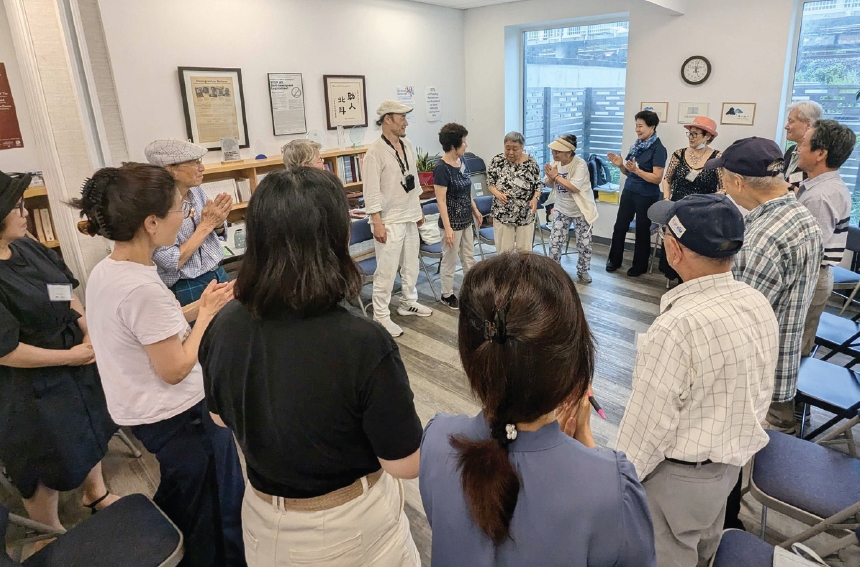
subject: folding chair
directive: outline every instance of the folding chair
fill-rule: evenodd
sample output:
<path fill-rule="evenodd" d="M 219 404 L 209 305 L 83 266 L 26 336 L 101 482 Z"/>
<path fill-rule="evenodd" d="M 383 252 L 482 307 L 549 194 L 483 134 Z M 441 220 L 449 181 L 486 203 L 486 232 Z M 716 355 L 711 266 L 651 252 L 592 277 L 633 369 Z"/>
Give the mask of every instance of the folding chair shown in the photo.
<path fill-rule="evenodd" d="M 820 360 L 828 360 L 839 354 L 845 355 L 851 359 L 844 367 L 850 368 L 860 362 L 860 325 L 856 320 L 860 317 L 860 313 L 851 319 L 841 317 L 825 311 L 821 316 L 816 332 L 815 345 L 811 354 L 816 357 L 821 346 L 830 351 Z"/>
<path fill-rule="evenodd" d="M 860 228 L 849 225 L 846 249 L 853 253 L 850 270 L 839 266 L 834 266 L 832 269 L 834 281 L 833 290 L 833 294 L 845 299 L 842 307 L 839 312 L 840 317 L 849 305 L 853 302 L 856 295 L 860 289 L 860 273 L 858 273 L 858 264 L 860 264 Z M 851 294 L 845 295 L 837 290 L 852 289 Z"/>
<path fill-rule="evenodd" d="M 648 265 L 648 273 L 652 273 L 654 263 L 659 249 L 662 248 L 663 235 L 658 224 L 653 222 L 650 227 L 650 235 L 652 239 Z M 635 242 L 636 221 L 634 218 L 629 225 L 625 242 Z"/>
<path fill-rule="evenodd" d="M 441 264 L 442 252 L 442 245 L 441 241 L 433 244 L 428 244 L 421 239 L 419 250 L 419 259 L 432 293 L 436 301 L 440 301 L 440 297 L 436 292 L 426 263 L 424 260 L 425 257 L 438 259 L 437 266 L 437 274 Z M 438 203 L 434 201 L 422 205 L 422 211 L 425 217 L 433 215 L 439 214 L 439 210 Z"/>
<path fill-rule="evenodd" d="M 365 220 L 356 220 L 351 223 L 350 239 L 349 246 L 373 240 L 374 237 L 370 223 Z M 357 262 L 362 274 L 362 284 L 365 285 L 373 282 L 374 276 L 377 266 L 377 260 L 375 255 L 358 260 Z M 367 317 L 367 307 L 359 294 L 358 299 L 360 307 L 364 315 Z"/>
<path fill-rule="evenodd" d="M 741 530 L 730 529 L 723 532 L 717 552 L 711 561 L 710 567 L 773 567 L 774 547 L 753 535 Z"/>
<path fill-rule="evenodd" d="M 483 225 L 479 229 L 473 226 L 482 261 L 486 257 L 483 248 L 483 244 L 487 244 L 491 246 L 495 247 L 495 243 L 493 227 Z M 493 197 L 491 195 L 475 196 L 475 204 L 482 217 L 486 218 L 490 216 Z"/>
<path fill-rule="evenodd" d="M 9 513 L 7 509 L 0 505 L 0 535 L 5 541 L 8 523 L 42 533 L 35 537 L 9 543 L 18 557 L 22 546 L 41 539 L 58 538 L 21 563 L 6 554 L 5 548 L 0 548 L 0 566 L 51 567 L 72 567 L 76 566 L 99 567 L 137 567 L 144 566 L 171 567 L 177 565 L 183 557 L 183 536 L 177 528 L 149 498 L 141 494 L 133 494 L 122 498 L 64 533 L 49 528 L 50 533 L 44 533 L 39 524 Z"/>
<path fill-rule="evenodd" d="M 780 547 L 789 548 L 792 544 L 805 541 L 822 532 L 838 533 L 839 541 L 816 546 L 815 552 L 825 557 L 857 541 L 854 532 L 859 526 L 856 516 L 860 513 L 860 460 L 812 442 L 768 429 L 769 443 L 753 457 L 749 493 L 762 504 L 761 537 L 765 535 L 768 509 L 773 509 L 811 527 L 780 543 Z"/>
<path fill-rule="evenodd" d="M 810 357 L 802 360 L 799 370 L 797 387 L 796 404 L 800 404 L 802 418 L 800 424 L 799 437 L 811 440 L 842 421 L 856 418 L 860 409 L 860 375 L 849 369 L 814 358 Z M 820 408 L 835 415 L 834 417 L 807 435 L 804 435 L 805 423 L 810 406 Z M 856 458 L 856 449 L 850 427 L 845 433 L 849 454 Z"/>

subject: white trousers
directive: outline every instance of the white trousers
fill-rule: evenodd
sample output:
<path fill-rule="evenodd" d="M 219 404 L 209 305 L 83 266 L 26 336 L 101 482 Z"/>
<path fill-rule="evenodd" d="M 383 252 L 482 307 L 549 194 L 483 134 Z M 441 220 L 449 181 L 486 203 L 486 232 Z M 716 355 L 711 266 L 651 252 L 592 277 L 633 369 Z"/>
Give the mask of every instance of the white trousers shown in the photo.
<path fill-rule="evenodd" d="M 535 228 L 534 222 L 524 226 L 509 225 L 496 221 L 493 226 L 496 251 L 500 254 L 512 250 L 516 247 L 517 251 L 524 252 L 531 252 L 532 248 Z"/>
<path fill-rule="evenodd" d="M 471 225 L 463 230 L 454 231 L 454 247 L 448 247 L 443 234 L 442 247 L 442 256 L 440 269 L 441 289 L 441 295 L 446 296 L 453 294 L 454 278 L 458 256 L 461 263 L 464 276 L 475 264 L 474 249 L 474 237 L 473 228 Z"/>
<path fill-rule="evenodd" d="M 384 472 L 378 483 L 355 500 L 330 510 L 311 512 L 284 510 L 280 499 L 278 505 L 262 500 L 247 483 L 242 509 L 243 536 L 248 567 L 295 567 L 312 565 L 318 567 L 420 567 L 420 557 L 410 532 L 409 523 L 404 511 L 405 496 L 401 482 Z"/>
<path fill-rule="evenodd" d="M 374 239 L 377 267 L 374 276 L 372 301 L 375 320 L 382 320 L 390 318 L 390 305 L 393 286 L 399 268 L 402 286 L 402 297 L 404 302 L 414 302 L 418 299 L 416 286 L 419 269 L 419 248 L 420 242 L 417 224 L 413 222 L 406 223 L 393 223 L 385 225 L 387 238 L 383 245 Z"/>

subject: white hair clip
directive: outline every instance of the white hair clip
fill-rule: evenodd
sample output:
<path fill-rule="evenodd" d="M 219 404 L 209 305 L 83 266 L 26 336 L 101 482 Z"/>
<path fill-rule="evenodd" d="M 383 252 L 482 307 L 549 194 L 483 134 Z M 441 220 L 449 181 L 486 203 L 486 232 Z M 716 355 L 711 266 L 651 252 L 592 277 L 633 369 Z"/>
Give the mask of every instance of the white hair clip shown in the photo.
<path fill-rule="evenodd" d="M 518 433 L 515 424 L 508 424 L 505 426 L 507 438 L 510 442 L 516 439 Z"/>

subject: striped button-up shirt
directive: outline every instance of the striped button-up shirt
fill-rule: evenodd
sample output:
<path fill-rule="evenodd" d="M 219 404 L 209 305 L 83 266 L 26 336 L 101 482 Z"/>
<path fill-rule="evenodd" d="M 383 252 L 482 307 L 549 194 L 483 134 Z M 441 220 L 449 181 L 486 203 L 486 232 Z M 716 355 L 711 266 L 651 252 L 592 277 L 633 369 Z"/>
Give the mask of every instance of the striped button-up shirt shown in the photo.
<path fill-rule="evenodd" d="M 171 287 L 181 279 L 194 279 L 217 268 L 223 260 L 222 242 L 213 231 L 209 233 L 201 245 L 181 267 L 179 268 L 180 246 L 187 241 L 196 230 L 202 219 L 202 211 L 208 200 L 207 194 L 199 187 L 193 187 L 187 192 L 195 213 L 184 221 L 180 228 L 174 245 L 156 249 L 152 258 L 157 267 L 158 274 L 167 287 Z"/>
<path fill-rule="evenodd" d="M 847 242 L 848 229 L 851 210 L 851 199 L 847 186 L 841 178 L 838 171 L 831 171 L 803 181 L 797 193 L 797 200 L 808 209 L 816 219 L 821 230 L 824 249 L 824 255 L 822 267 L 838 265 L 842 260 Z"/>
<path fill-rule="evenodd" d="M 730 272 L 690 280 L 665 293 L 661 300 L 661 313 L 640 342 L 633 377 L 633 389 L 619 429 L 616 449 L 624 452 L 635 467 L 640 479 L 644 479 L 666 457 L 695 463 L 706 461 L 742 466 L 769 440 L 761 425 L 770 406 L 774 371 L 778 354 L 778 325 L 773 310 L 765 297 L 747 284 L 735 280 Z"/>
<path fill-rule="evenodd" d="M 805 319 L 814 291 L 823 255 L 821 232 L 815 219 L 807 209 L 799 203 L 791 191 L 786 194 L 759 205 L 746 216 L 744 244 L 735 259 L 734 272 L 736 279 L 747 283 L 762 293 L 770 302 L 779 324 L 780 337 L 779 358 L 776 368 L 773 397 L 773 402 L 783 402 L 795 398 L 801 354 L 801 342 Z"/>

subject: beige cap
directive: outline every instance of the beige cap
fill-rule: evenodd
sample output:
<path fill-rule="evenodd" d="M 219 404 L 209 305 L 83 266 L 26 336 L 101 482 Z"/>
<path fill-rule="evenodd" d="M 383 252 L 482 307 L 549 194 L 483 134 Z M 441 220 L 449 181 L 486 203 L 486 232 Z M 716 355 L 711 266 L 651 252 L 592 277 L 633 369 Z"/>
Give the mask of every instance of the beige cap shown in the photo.
<path fill-rule="evenodd" d="M 171 165 L 199 159 L 208 152 L 207 148 L 189 141 L 175 139 L 155 140 L 147 146 L 144 151 L 146 157 L 150 164 L 161 166 Z"/>
<path fill-rule="evenodd" d="M 384 100 L 381 104 L 377 111 L 378 116 L 382 117 L 388 114 L 406 114 L 413 111 L 413 107 L 410 107 L 403 103 L 393 100 Z"/>
<path fill-rule="evenodd" d="M 576 151 L 576 146 L 572 144 L 568 141 L 562 138 L 558 138 L 551 143 L 547 145 L 549 149 L 558 151 L 567 152 L 569 151 L 572 152 Z"/>

